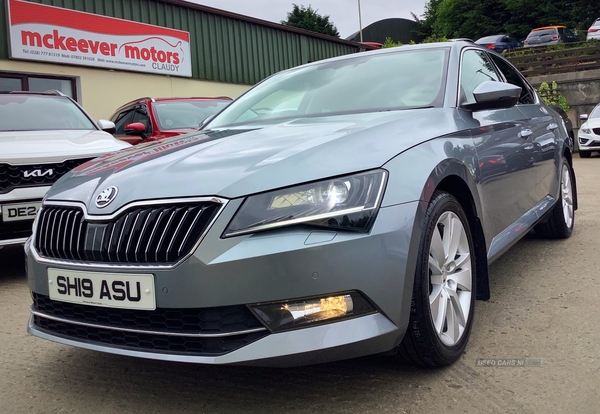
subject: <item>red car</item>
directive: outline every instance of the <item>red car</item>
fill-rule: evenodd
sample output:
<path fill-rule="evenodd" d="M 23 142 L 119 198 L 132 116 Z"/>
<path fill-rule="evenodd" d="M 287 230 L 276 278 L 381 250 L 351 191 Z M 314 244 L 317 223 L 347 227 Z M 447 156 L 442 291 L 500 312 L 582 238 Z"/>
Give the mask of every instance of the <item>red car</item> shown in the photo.
<path fill-rule="evenodd" d="M 219 112 L 233 100 L 228 97 L 209 98 L 205 97 L 173 98 L 159 98 L 143 97 L 130 102 L 117 109 L 110 119 L 116 125 L 115 137 L 135 145 L 139 143 L 158 140 L 187 133 L 198 129 L 200 123 L 208 117 Z"/>

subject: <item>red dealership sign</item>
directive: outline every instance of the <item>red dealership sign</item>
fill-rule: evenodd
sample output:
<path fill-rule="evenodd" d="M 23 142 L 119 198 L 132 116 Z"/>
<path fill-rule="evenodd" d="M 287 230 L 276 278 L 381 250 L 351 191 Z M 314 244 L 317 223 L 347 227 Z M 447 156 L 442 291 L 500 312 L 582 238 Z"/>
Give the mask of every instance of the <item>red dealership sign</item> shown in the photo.
<path fill-rule="evenodd" d="M 8 11 L 11 57 L 21 59 L 99 67 L 180 76 L 191 77 L 190 37 L 188 32 L 55 7 L 18 0 L 8 0 L 9 7 Z"/>

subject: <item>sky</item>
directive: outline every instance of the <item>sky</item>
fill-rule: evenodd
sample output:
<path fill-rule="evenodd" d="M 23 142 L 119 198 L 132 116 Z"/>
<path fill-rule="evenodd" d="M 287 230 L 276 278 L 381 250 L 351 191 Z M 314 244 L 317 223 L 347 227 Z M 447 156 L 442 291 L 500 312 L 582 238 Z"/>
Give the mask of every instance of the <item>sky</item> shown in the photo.
<path fill-rule="evenodd" d="M 299 5 L 310 6 L 320 14 L 330 16 L 330 21 L 337 27 L 341 38 L 346 38 L 359 30 L 358 0 L 187 0 L 195 3 L 273 22 L 279 23 L 287 18 L 287 13 L 291 11 L 294 3 Z M 411 11 L 420 17 L 423 13 L 425 5 L 429 0 L 360 0 L 361 16 L 363 28 L 374 22 L 392 17 L 412 19 Z"/>

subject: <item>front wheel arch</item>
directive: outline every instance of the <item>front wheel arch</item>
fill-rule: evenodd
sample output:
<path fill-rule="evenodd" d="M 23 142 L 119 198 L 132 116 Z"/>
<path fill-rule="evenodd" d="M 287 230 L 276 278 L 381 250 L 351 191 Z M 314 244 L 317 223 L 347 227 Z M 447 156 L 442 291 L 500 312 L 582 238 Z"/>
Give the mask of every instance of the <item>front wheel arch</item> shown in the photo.
<path fill-rule="evenodd" d="M 460 177 L 452 175 L 444 178 L 435 189 L 438 191 L 444 191 L 449 193 L 457 199 L 466 213 L 469 224 L 472 234 L 476 256 L 476 267 L 477 271 L 476 276 L 477 281 L 476 288 L 476 300 L 490 300 L 490 291 L 488 273 L 487 248 L 483 228 L 474 200 L 473 196 L 467 184 Z"/>

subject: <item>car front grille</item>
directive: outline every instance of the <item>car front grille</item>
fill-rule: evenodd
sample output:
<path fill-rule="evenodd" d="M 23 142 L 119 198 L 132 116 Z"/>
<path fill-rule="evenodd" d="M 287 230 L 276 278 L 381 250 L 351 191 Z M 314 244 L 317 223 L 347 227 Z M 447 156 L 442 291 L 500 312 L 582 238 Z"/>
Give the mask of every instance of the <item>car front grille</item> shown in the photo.
<path fill-rule="evenodd" d="M 69 160 L 59 163 L 27 165 L 13 165 L 5 163 L 0 163 L 0 194 L 4 194 L 9 192 L 16 188 L 42 186 L 48 186 L 52 184 L 69 171 L 92 158 Z"/>
<path fill-rule="evenodd" d="M 49 258 L 90 262 L 118 264 L 172 264 L 188 254 L 196 244 L 220 209 L 221 204 L 209 201 L 186 204 L 171 204 L 131 207 L 110 220 L 86 220 L 82 208 L 66 206 L 44 206 L 39 213 L 38 225 L 36 229 L 35 247 L 41 256 Z"/>
<path fill-rule="evenodd" d="M 269 333 L 244 305 L 207 308 L 179 309 L 160 308 L 152 311 L 119 309 L 75 304 L 50 300 L 48 296 L 33 293 L 33 323 L 37 328 L 64 338 L 94 343 L 99 343 L 136 350 L 185 354 L 200 356 L 216 356 L 225 354 L 267 336 Z"/>
<path fill-rule="evenodd" d="M 600 135 L 600 128 L 594 128 L 591 130 L 595 133 L 593 134 Z"/>

